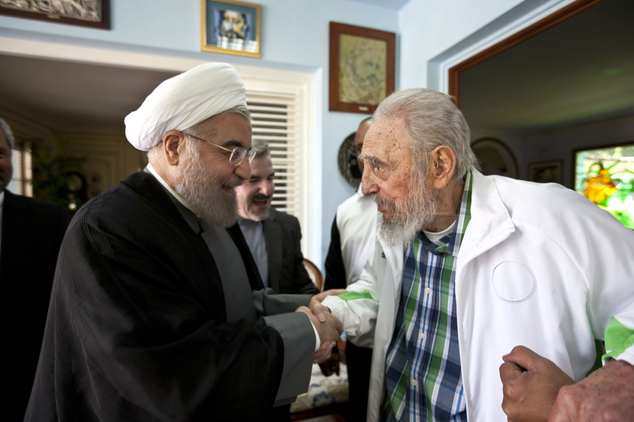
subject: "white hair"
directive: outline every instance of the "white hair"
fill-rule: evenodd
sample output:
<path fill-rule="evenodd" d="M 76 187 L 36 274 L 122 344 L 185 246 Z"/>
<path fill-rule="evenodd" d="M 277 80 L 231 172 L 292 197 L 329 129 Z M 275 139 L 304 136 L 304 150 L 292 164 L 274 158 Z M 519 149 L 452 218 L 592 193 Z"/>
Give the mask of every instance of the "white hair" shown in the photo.
<path fill-rule="evenodd" d="M 15 138 L 11 129 L 7 122 L 4 119 L 0 118 L 0 130 L 3 134 L 7 142 L 10 149 L 14 149 L 16 144 Z"/>
<path fill-rule="evenodd" d="M 477 167 L 477 160 L 470 146 L 470 129 L 463 115 L 448 95 L 428 89 L 408 89 L 394 93 L 381 102 L 373 116 L 374 120 L 386 118 L 403 118 L 408 132 L 414 142 L 413 152 L 415 160 L 420 163 L 421 168 L 426 171 L 430 152 L 438 146 L 445 145 L 451 148 L 456 154 L 457 163 L 454 180 L 462 179 L 470 168 Z"/>

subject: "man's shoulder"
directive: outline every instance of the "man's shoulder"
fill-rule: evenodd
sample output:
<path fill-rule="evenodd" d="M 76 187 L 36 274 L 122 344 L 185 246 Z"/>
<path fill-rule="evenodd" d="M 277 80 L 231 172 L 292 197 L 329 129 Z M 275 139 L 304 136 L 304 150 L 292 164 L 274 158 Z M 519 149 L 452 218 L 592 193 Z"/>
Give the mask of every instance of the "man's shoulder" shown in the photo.
<path fill-rule="evenodd" d="M 299 220 L 294 216 L 284 211 L 278 210 L 275 208 L 271 207 L 269 211 L 269 220 L 275 221 L 275 220 L 283 224 L 286 223 L 295 223 L 299 224 Z"/>
<path fill-rule="evenodd" d="M 29 197 L 5 191 L 5 203 L 21 212 L 25 212 L 31 214 L 46 216 L 46 215 L 61 216 L 65 215 L 67 212 L 63 207 L 52 203 L 39 200 Z"/>
<path fill-rule="evenodd" d="M 363 195 L 358 192 L 348 198 L 338 206 L 336 218 L 339 226 L 347 221 L 357 219 L 360 217 L 366 216 L 370 219 L 376 219 L 377 207 L 373 197 L 371 196 Z"/>

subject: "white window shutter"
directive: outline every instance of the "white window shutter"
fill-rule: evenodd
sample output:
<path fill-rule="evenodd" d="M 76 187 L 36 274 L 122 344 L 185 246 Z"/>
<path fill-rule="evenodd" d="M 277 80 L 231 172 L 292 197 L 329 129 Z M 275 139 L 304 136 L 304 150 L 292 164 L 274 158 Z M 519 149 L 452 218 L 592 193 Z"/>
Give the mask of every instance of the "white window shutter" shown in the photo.
<path fill-rule="evenodd" d="M 302 174 L 300 165 L 302 158 L 302 143 L 299 138 L 298 123 L 298 109 L 296 96 L 288 93 L 275 93 L 247 92 L 248 108 L 251 114 L 252 124 L 252 137 L 253 143 L 260 142 L 266 143 L 270 148 L 275 177 L 274 176 L 275 189 L 273 199 L 273 206 L 277 209 L 298 217 L 302 215 L 303 208 L 301 190 Z"/>

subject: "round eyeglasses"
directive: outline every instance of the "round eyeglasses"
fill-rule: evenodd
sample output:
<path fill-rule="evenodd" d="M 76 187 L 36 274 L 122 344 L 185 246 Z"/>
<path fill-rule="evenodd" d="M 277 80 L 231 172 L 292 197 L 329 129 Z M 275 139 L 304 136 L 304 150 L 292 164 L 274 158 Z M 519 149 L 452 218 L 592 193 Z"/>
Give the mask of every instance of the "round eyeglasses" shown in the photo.
<path fill-rule="evenodd" d="M 181 132 L 185 135 L 213 146 L 222 150 L 225 152 L 229 153 L 229 163 L 236 167 L 242 164 L 242 163 L 246 157 L 251 164 L 257 152 L 252 148 L 246 148 L 238 146 L 231 148 L 227 148 L 220 145 L 214 143 L 206 139 L 185 132 Z"/>

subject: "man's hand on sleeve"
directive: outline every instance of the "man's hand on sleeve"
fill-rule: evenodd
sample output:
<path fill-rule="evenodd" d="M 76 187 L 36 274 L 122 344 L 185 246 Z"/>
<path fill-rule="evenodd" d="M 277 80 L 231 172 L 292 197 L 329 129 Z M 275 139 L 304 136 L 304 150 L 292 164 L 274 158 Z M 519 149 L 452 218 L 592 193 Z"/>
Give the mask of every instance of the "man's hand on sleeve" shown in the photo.
<path fill-rule="evenodd" d="M 311 321 L 318 334 L 320 342 L 320 346 L 313 356 L 315 362 L 320 363 L 326 360 L 330 357 L 332 349 L 335 345 L 342 331 L 341 323 L 328 312 L 323 315 L 323 320 L 320 321 L 311 311 L 308 307 L 301 306 L 296 311 L 305 313 Z"/>
<path fill-rule="evenodd" d="M 503 397 L 502 408 L 511 422 L 531 421 L 547 421 L 549 413 L 556 399 L 561 387 L 573 383 L 572 379 L 551 361 L 537 354 L 524 346 L 515 346 L 511 352 L 503 357 L 504 362 L 499 369 L 503 387 Z"/>
<path fill-rule="evenodd" d="M 326 307 L 322 305 L 322 302 L 327 296 L 340 294 L 346 290 L 344 289 L 332 289 L 320 293 L 312 297 L 309 303 L 310 311 L 316 316 L 319 321 L 325 321 L 330 315 L 330 310 Z"/>
<path fill-rule="evenodd" d="M 562 388 L 559 393 L 550 415 L 549 422 L 616 422 L 634 420 L 634 366 L 624 361 L 616 360 L 609 362 L 602 368 L 595 371 L 591 375 L 577 383 Z"/>

